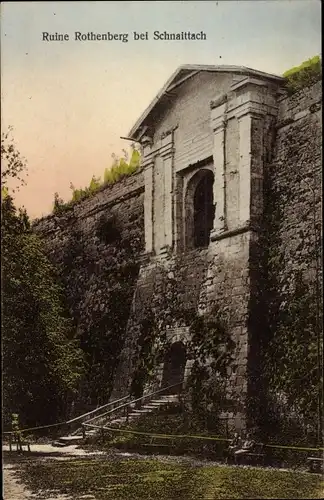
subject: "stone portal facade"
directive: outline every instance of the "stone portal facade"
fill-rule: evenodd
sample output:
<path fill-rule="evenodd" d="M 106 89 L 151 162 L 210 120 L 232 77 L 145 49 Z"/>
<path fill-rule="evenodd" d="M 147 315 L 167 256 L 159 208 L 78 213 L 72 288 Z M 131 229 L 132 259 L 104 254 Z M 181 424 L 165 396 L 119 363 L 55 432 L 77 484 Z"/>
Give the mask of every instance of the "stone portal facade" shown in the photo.
<path fill-rule="evenodd" d="M 119 369 L 114 374 L 114 395 L 124 396 L 128 391 L 134 368 L 132 364 L 137 347 L 136 322 L 146 308 L 163 309 L 165 320 L 159 333 L 181 353 L 190 339 L 188 322 L 177 317 L 177 305 L 204 314 L 216 304 L 230 311 L 230 333 L 235 343 L 235 359 L 228 372 L 229 389 L 236 401 L 236 407 L 225 415 L 230 426 L 243 427 L 248 419 L 247 396 L 258 392 L 262 366 L 259 355 L 260 343 L 266 336 L 266 326 L 258 308 L 260 288 L 267 286 L 269 279 L 262 276 L 263 266 L 260 249 L 275 255 L 275 289 L 267 305 L 274 313 L 292 299 L 294 275 L 300 271 L 307 281 L 309 290 L 316 290 L 321 279 L 320 250 L 322 220 L 321 81 L 291 96 L 282 95 L 282 78 L 243 68 L 208 66 L 184 66 L 175 72 L 129 133 L 130 139 L 141 142 L 144 167 L 133 175 L 100 190 L 92 197 L 71 205 L 67 211 L 51 215 L 35 222 L 34 229 L 43 239 L 51 261 L 63 269 L 63 279 L 70 308 L 80 334 L 90 338 L 99 334 L 121 338 Z M 123 298 L 123 308 L 112 326 L 111 308 L 116 296 L 115 270 L 124 264 L 125 254 L 119 240 L 102 239 L 101 220 L 116 219 L 122 239 L 132 243 L 136 268 L 127 284 L 127 299 Z M 156 366 L 156 380 L 162 384 L 166 359 Z M 183 377 L 188 377 L 193 360 L 187 356 Z M 103 366 L 111 366 L 112 360 L 108 355 L 100 360 Z M 103 374 L 102 389 L 106 388 L 107 382 Z M 273 317 L 279 328 L 281 319 Z M 254 413 L 259 413 L 255 403 Z"/>
<path fill-rule="evenodd" d="M 178 274 L 174 280 L 180 280 L 181 261 L 193 257 L 188 273 L 196 274 L 196 262 L 195 255 L 199 255 L 204 269 L 200 278 L 194 306 L 202 314 L 215 305 L 231 307 L 231 333 L 236 345 L 236 362 L 229 374 L 229 387 L 237 402 L 237 411 L 231 415 L 231 424 L 240 427 L 244 425 L 245 409 L 245 397 L 249 389 L 249 353 L 252 334 L 249 327 L 253 289 L 251 271 L 251 252 L 257 247 L 263 212 L 263 187 L 265 166 L 271 156 L 273 134 L 278 111 L 278 98 L 281 94 L 282 78 L 241 68 L 184 66 L 174 74 L 160 93 L 158 98 L 148 109 L 130 132 L 129 136 L 142 144 L 145 189 L 144 208 L 146 261 L 142 266 L 140 273 L 145 287 L 145 276 L 149 277 L 155 266 Z M 174 324 L 167 334 L 185 343 L 188 336 L 188 325 L 182 326 Z M 157 367 L 157 377 L 162 380 L 163 364 Z M 186 364 L 186 376 L 190 373 L 191 359 Z M 177 260 L 180 264 L 175 272 L 173 263 Z"/>

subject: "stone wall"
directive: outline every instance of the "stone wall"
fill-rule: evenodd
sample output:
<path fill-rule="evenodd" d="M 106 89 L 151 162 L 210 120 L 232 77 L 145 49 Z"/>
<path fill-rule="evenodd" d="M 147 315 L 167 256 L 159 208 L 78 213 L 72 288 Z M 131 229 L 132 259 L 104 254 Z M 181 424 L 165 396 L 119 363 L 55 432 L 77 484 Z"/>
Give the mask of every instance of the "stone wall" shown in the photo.
<path fill-rule="evenodd" d="M 255 93 L 259 108 L 254 107 L 250 115 L 231 116 L 225 131 L 222 110 L 211 111 L 220 122 L 214 147 L 214 161 L 221 166 L 217 189 L 224 185 L 227 209 L 218 196 L 220 211 L 217 232 L 213 234 L 208 248 L 187 250 L 176 244 L 174 248 L 167 245 L 160 256 L 149 252 L 168 243 L 169 236 L 175 244 L 178 237 L 167 227 L 171 219 L 174 201 L 163 183 L 158 183 L 158 176 L 169 182 L 161 173 L 170 166 L 171 138 L 161 138 L 161 157 L 154 174 L 150 158 L 145 171 L 125 179 L 78 204 L 59 216 L 50 216 L 37 222 L 34 229 L 43 237 L 52 260 L 61 267 L 72 314 L 76 321 L 81 340 L 86 344 L 92 336 L 105 336 L 107 352 L 115 347 L 117 354 L 112 373 L 100 370 L 100 365 L 107 365 L 112 359 L 111 354 L 91 357 L 92 367 L 99 370 L 98 383 L 114 379 L 114 395 L 124 395 L 129 386 L 134 368 L 133 355 L 137 347 L 139 321 L 144 311 L 151 309 L 161 321 L 160 335 L 166 335 L 168 341 L 188 340 L 188 324 L 182 314 L 185 309 L 204 314 L 215 305 L 230 312 L 229 332 L 235 342 L 235 360 L 228 370 L 228 388 L 236 403 L 232 411 L 226 415 L 230 425 L 239 428 L 245 425 L 248 393 L 257 396 L 260 413 L 263 402 L 261 396 L 262 374 L 261 350 L 265 348 L 269 327 L 269 311 L 275 311 L 271 303 L 289 300 L 289 283 L 294 272 L 300 269 L 310 286 L 314 288 L 317 267 L 315 255 L 319 253 L 319 237 L 321 221 L 321 147 L 320 83 L 280 101 L 276 128 L 274 114 L 256 116 L 264 104 L 275 110 L 274 93 L 269 97 L 265 88 Z M 177 171 L 192 159 L 198 161 L 213 153 L 211 142 L 201 155 L 195 145 L 194 135 L 186 138 L 179 126 L 173 139 L 181 146 L 175 152 L 174 165 Z M 157 127 L 156 134 L 180 122 L 182 106 L 187 106 L 190 125 L 186 133 L 194 132 L 195 114 L 191 112 L 190 100 L 183 97 L 178 106 L 167 112 Z M 201 83 L 210 89 L 210 97 L 214 97 L 213 76 L 200 74 Z M 182 91 L 184 96 L 193 92 L 193 80 L 189 80 Z M 114 321 L 120 330 L 111 324 L 111 310 L 117 311 L 120 304 L 124 304 Z M 269 292 L 268 280 L 276 274 L 275 294 Z M 172 205 L 161 209 L 157 203 L 165 196 Z M 270 254 L 278 255 L 274 269 L 267 260 Z M 145 222 L 146 253 L 144 247 L 144 205 L 149 218 Z M 117 335 L 121 339 L 115 346 L 108 341 Z M 110 240 L 111 228 L 117 229 L 117 238 Z M 131 274 L 123 273 L 123 266 L 131 264 Z M 98 236 L 105 223 L 109 234 Z M 157 377 L 161 378 L 162 364 L 157 367 Z M 229 86 L 229 78 L 224 76 L 220 81 Z M 245 84 L 249 89 L 256 85 L 254 80 Z M 235 106 L 242 105 L 239 92 Z M 224 229 L 224 213 L 229 225 Z M 314 215 L 317 233 L 315 245 Z M 227 156 L 223 155 L 224 140 Z M 175 202 L 174 211 L 180 210 Z M 102 390 L 99 397 L 106 397 Z"/>
<path fill-rule="evenodd" d="M 178 336 L 181 329 L 181 341 L 186 343 L 188 339 L 187 332 L 188 328 L 187 319 L 188 314 L 199 311 L 200 297 L 202 288 L 207 275 L 208 260 L 207 255 L 207 249 L 195 249 L 190 252 L 177 255 L 165 255 L 161 258 L 153 258 L 149 256 L 143 258 L 138 279 L 127 330 L 127 340 L 119 368 L 114 389 L 114 396 L 118 397 L 125 392 L 125 388 L 130 386 L 134 373 L 137 360 L 135 355 L 141 330 L 141 322 L 146 314 L 153 314 L 157 330 L 156 334 L 162 342 L 172 343 L 179 340 Z M 150 383 L 152 387 L 156 388 L 156 382 L 161 382 L 162 370 L 162 365 L 157 365 L 153 379 Z"/>
<path fill-rule="evenodd" d="M 277 255 L 275 272 L 277 278 L 278 296 L 282 294 L 284 301 L 288 299 L 289 281 L 296 271 L 301 271 L 304 278 L 310 286 L 314 286 L 315 276 L 321 272 L 322 195 L 322 131 L 321 112 L 322 108 L 321 81 L 309 88 L 302 90 L 297 94 L 282 100 L 280 104 L 279 111 L 273 161 L 269 164 L 267 169 L 266 206 L 265 214 L 269 233 L 269 252 Z"/>
<path fill-rule="evenodd" d="M 249 308 L 251 292 L 250 287 L 250 278 L 249 251 L 253 235 L 251 231 L 237 234 L 212 242 L 209 249 L 210 259 L 206 284 L 206 309 L 210 309 L 215 305 L 223 309 L 227 310 L 229 319 L 228 326 L 228 332 L 235 344 L 234 351 L 234 360 L 227 370 L 228 379 L 227 384 L 228 398 L 232 400 L 230 411 L 223 414 L 223 418 L 227 418 L 229 429 L 234 427 L 238 430 L 245 427 L 246 401 L 249 387 L 247 374 L 248 366 L 248 358 L 250 345 L 249 340 Z"/>
<path fill-rule="evenodd" d="M 140 172 L 122 180 L 110 187 L 103 189 L 92 197 L 77 203 L 59 215 L 51 215 L 34 223 L 34 229 L 43 239 L 49 258 L 58 266 L 64 283 L 71 315 L 74 318 L 81 346 L 85 352 L 88 365 L 80 395 L 82 401 L 95 405 L 105 401 L 109 398 L 120 353 L 123 349 L 128 319 L 135 289 L 140 265 L 140 257 L 144 248 L 144 226 L 143 213 L 144 195 L 143 174 Z"/>
<path fill-rule="evenodd" d="M 287 332 L 287 321 L 292 313 L 291 333 L 300 347 L 305 346 L 305 367 L 310 345 L 316 345 L 316 335 L 318 329 L 322 330 L 322 308 L 321 304 L 322 288 L 322 175 L 322 134 L 321 111 L 322 106 L 321 81 L 309 88 L 304 89 L 292 96 L 284 98 L 280 103 L 272 161 L 268 163 L 266 173 L 263 249 L 263 273 L 259 272 L 259 286 L 263 283 L 260 293 L 263 298 L 263 303 L 259 308 L 267 321 L 262 327 L 263 335 L 259 346 L 275 371 L 281 369 L 281 332 Z M 277 403 L 277 390 L 271 381 L 269 389 Z M 267 384 L 270 373 L 264 373 L 264 388 Z M 278 348 L 274 351 L 269 348 L 274 339 Z M 313 372 L 316 384 L 316 358 L 315 354 Z M 283 407 L 282 411 L 288 415 L 289 407 Z M 285 360 L 289 369 L 289 362 L 295 364 L 294 360 Z M 259 369 L 262 377 L 262 365 Z M 311 420 L 315 424 L 316 419 Z"/>

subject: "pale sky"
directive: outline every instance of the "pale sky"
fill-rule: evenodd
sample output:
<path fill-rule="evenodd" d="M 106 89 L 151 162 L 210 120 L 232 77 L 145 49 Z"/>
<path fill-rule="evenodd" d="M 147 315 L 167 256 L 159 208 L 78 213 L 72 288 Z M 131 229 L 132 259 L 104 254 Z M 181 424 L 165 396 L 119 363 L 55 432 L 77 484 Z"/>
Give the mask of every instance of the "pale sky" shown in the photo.
<path fill-rule="evenodd" d="M 111 166 L 111 153 L 121 154 L 122 148 L 128 148 L 128 143 L 119 138 L 127 133 L 176 68 L 183 64 L 220 64 L 245 66 L 280 75 L 286 70 L 321 52 L 321 5 L 319 0 L 272 0 L 234 1 L 177 1 L 157 2 L 153 1 L 65 2 L 1 2 L 1 18 L 2 129 L 11 124 L 18 148 L 28 161 L 29 175 L 27 184 L 16 196 L 17 205 L 24 205 L 32 219 L 51 212 L 54 194 L 56 190 L 66 200 L 71 197 L 70 181 L 77 187 L 86 187 L 93 175 L 102 176 L 105 167 Z M 207 41 L 158 41 L 151 38 L 154 30 L 173 32 L 188 31 L 207 33 Z M 73 40 L 75 31 L 103 33 L 130 33 L 128 43 L 117 41 L 95 41 L 77 42 Z M 41 37 L 44 31 L 52 33 L 69 33 L 69 42 L 44 42 Z M 132 39 L 132 31 L 149 32 L 150 40 L 136 41 Z"/>

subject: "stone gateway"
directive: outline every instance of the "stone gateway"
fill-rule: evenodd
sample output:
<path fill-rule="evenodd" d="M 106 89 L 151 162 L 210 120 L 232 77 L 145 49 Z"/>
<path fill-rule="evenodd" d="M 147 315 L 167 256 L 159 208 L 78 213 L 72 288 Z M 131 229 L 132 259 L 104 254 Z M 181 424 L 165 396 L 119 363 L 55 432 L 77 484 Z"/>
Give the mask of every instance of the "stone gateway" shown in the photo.
<path fill-rule="evenodd" d="M 260 303 L 260 293 L 266 285 L 263 269 L 266 264 L 264 234 L 280 234 L 279 242 L 273 238 L 276 249 L 282 256 L 282 267 L 278 270 L 284 278 L 295 267 L 306 270 L 312 263 L 306 263 L 313 244 L 309 237 L 309 251 L 297 262 L 293 257 L 293 247 L 300 230 L 312 234 L 312 217 L 302 217 L 299 211 L 312 210 L 312 193 L 303 190 L 305 204 L 302 210 L 295 200 L 278 199 L 283 205 L 282 217 L 270 228 L 268 213 L 273 211 L 268 197 L 269 187 L 279 184 L 300 194 L 302 188 L 299 177 L 307 175 L 315 179 L 314 186 L 320 190 L 321 82 L 294 96 L 287 96 L 281 77 L 243 67 L 225 66 L 185 65 L 177 69 L 128 133 L 128 137 L 142 146 L 142 170 L 136 174 L 75 207 L 74 214 L 85 239 L 90 238 L 92 221 L 96 213 L 102 213 L 109 206 L 118 205 L 120 210 L 130 213 L 133 205 L 141 206 L 144 216 L 143 234 L 145 247 L 138 257 L 139 268 L 125 334 L 124 345 L 115 377 L 114 394 L 124 394 L 129 387 L 134 369 L 131 359 L 137 344 L 135 323 L 149 304 L 165 318 L 159 333 L 169 345 L 165 355 L 154 367 L 157 384 L 176 384 L 187 379 L 194 361 L 186 348 L 190 339 L 189 324 L 185 317 L 173 312 L 175 297 L 182 308 L 194 310 L 200 315 L 206 314 L 216 305 L 229 311 L 229 332 L 235 344 L 234 362 L 228 369 L 228 392 L 236 403 L 233 409 L 223 412 L 229 427 L 239 430 L 245 427 L 250 418 L 246 403 L 248 396 L 262 393 L 260 373 L 260 343 L 267 330 Z M 52 249 L 59 248 L 58 234 L 69 230 L 62 221 L 50 216 L 34 226 Z M 291 158 L 291 145 L 297 137 L 303 161 L 297 150 Z M 288 175 L 284 171 L 290 162 L 301 165 Z M 319 213 L 319 203 L 314 209 Z M 100 273 L 99 266 L 93 273 Z"/>

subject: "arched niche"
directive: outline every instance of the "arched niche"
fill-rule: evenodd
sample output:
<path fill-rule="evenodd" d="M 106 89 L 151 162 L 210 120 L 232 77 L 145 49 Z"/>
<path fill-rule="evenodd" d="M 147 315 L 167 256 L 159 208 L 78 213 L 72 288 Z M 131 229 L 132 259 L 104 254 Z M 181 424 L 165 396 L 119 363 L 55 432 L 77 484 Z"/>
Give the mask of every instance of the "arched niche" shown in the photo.
<path fill-rule="evenodd" d="M 215 209 L 213 199 L 213 191 L 214 175 L 211 169 L 203 168 L 193 175 L 188 183 L 185 196 L 184 210 L 185 226 L 185 246 L 187 249 L 194 248 L 202 248 L 208 246 L 210 238 L 210 233 L 213 227 Z"/>
<path fill-rule="evenodd" d="M 185 345 L 180 341 L 179 341 L 172 344 L 165 354 L 163 370 L 162 387 L 174 386 L 167 392 L 171 394 L 175 393 L 181 388 L 184 377 L 187 358 L 186 349 Z"/>

